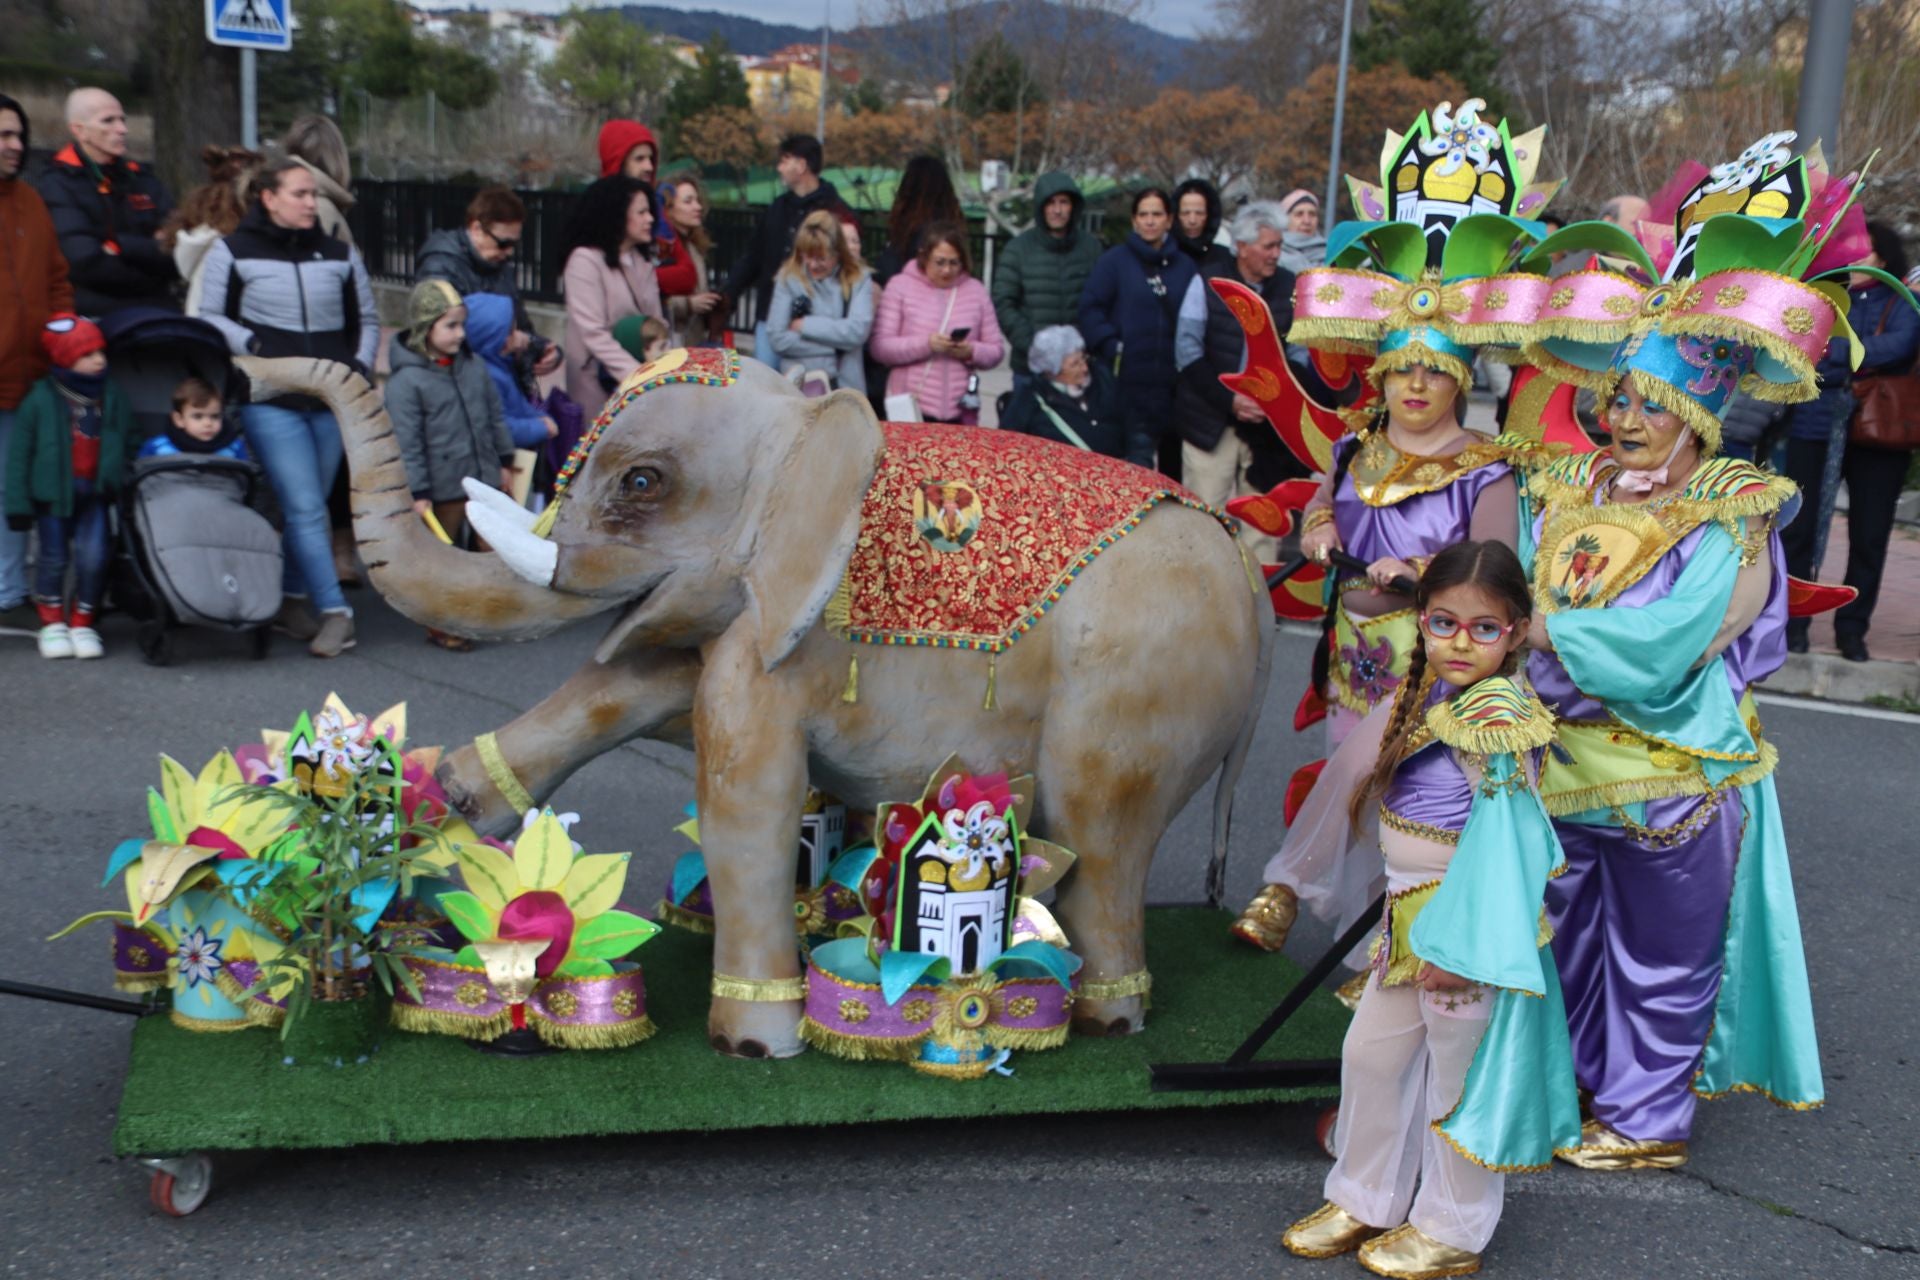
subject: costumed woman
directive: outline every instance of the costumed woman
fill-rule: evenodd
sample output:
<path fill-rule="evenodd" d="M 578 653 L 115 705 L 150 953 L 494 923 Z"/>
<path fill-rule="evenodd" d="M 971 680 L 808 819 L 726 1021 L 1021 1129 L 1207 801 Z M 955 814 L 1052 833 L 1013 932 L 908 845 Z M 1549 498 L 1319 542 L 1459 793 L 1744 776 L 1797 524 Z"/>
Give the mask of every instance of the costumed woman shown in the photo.
<path fill-rule="evenodd" d="M 1501 542 L 1467 542 L 1439 551 L 1420 579 L 1415 601 L 1422 638 L 1396 696 L 1372 770 L 1340 801 L 1354 830 L 1378 828 L 1390 895 L 1381 939 L 1343 1048 L 1340 1109 L 1323 1206 L 1288 1229 L 1282 1242 L 1294 1254 L 1322 1259 L 1353 1251 L 1372 1273 L 1411 1280 L 1473 1273 L 1500 1219 L 1506 1171 L 1545 1168 L 1557 1147 L 1574 1142 L 1580 1122 L 1561 998 L 1543 928 L 1543 894 L 1564 863 L 1552 825 L 1533 788 L 1541 756 L 1553 734 L 1552 716 L 1516 674 L 1533 607 L 1526 577 L 1513 550 Z"/>
<path fill-rule="evenodd" d="M 1771 136 L 1699 180 L 1683 200 L 1659 264 L 1613 228 L 1603 251 L 1637 260 L 1655 285 L 1600 271 L 1561 277 L 1538 322 L 1537 364 L 1598 390 L 1614 440 L 1611 449 L 1560 459 L 1531 479 L 1524 551 L 1537 598 L 1529 675 L 1561 725 L 1539 786 L 1567 854 L 1568 870 L 1547 893 L 1579 1082 L 1592 1096 L 1580 1144 L 1559 1154 L 1591 1169 L 1669 1168 L 1684 1163 L 1697 1098 L 1746 1089 L 1798 1110 L 1820 1104 L 1822 1085 L 1808 983 L 1774 782 L 1775 749 L 1764 739 L 1750 688 L 1783 664 L 1789 592 L 1778 532 L 1799 504 L 1791 482 L 1718 453 L 1723 415 L 1736 394 L 1792 402 L 1816 395 L 1815 368 L 1832 334 L 1847 335 L 1844 288 L 1819 280 L 1822 255 L 1850 198 L 1846 183 L 1822 193 L 1818 158 L 1790 158 L 1790 134 Z"/>
<path fill-rule="evenodd" d="M 1327 701 L 1330 753 L 1401 685 L 1419 636 L 1411 600 L 1387 585 L 1396 577 L 1416 579 L 1429 556 L 1458 540 L 1517 542 L 1518 495 L 1512 462 L 1524 443 L 1467 431 L 1460 422 L 1478 345 L 1517 345 L 1546 287 L 1545 276 L 1506 274 L 1515 246 L 1536 242 L 1544 228 L 1530 221 L 1558 184 L 1531 185 L 1541 131 L 1517 139 L 1478 118 L 1484 102 L 1469 98 L 1456 110 L 1443 102 L 1403 136 L 1390 133 L 1382 157 L 1381 186 L 1352 183 L 1357 220 L 1340 224 L 1328 245 L 1329 266 L 1301 273 L 1295 289 L 1295 320 L 1287 339 L 1320 352 L 1373 357 L 1367 380 L 1379 398 L 1338 416 L 1304 401 L 1279 408 L 1283 395 L 1264 404 L 1283 437 L 1323 479 L 1304 509 L 1301 554 L 1323 563 L 1337 550 L 1368 564 L 1365 576 L 1329 573 L 1325 633 L 1314 676 Z M 1236 937 L 1269 951 L 1281 950 L 1302 903 L 1344 930 L 1380 890 L 1378 851 L 1334 848 L 1318 829 L 1342 801 L 1318 794 L 1317 784 L 1265 872 L 1264 886 L 1232 927 Z M 1378 737 L 1332 759 L 1322 775 L 1341 796 L 1348 780 L 1371 766 Z M 1333 435 L 1343 421 L 1354 430 L 1326 447 L 1292 424 L 1311 422 Z M 1291 386 L 1284 364 L 1268 381 Z"/>

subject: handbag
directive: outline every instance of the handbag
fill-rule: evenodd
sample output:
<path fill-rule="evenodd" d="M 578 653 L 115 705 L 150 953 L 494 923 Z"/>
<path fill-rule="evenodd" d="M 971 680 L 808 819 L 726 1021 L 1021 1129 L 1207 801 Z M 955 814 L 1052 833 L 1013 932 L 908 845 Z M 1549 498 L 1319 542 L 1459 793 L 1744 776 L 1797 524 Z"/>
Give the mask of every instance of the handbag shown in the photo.
<path fill-rule="evenodd" d="M 1849 428 L 1849 444 L 1882 451 L 1910 451 L 1920 446 L 1920 374 L 1910 367 L 1907 372 L 1872 374 L 1855 378 L 1853 384 L 1856 407 Z M 1876 335 L 1884 333 L 1888 317 L 1898 298 L 1889 300 L 1875 331 Z"/>
<path fill-rule="evenodd" d="M 930 354 L 926 361 L 921 364 L 919 376 L 910 392 L 888 394 L 884 401 L 887 421 L 916 423 L 924 421 L 917 397 L 923 389 L 927 375 L 932 367 L 934 357 Z M 939 332 L 945 333 L 950 322 L 958 291 L 957 285 L 949 290 L 949 296 Z"/>

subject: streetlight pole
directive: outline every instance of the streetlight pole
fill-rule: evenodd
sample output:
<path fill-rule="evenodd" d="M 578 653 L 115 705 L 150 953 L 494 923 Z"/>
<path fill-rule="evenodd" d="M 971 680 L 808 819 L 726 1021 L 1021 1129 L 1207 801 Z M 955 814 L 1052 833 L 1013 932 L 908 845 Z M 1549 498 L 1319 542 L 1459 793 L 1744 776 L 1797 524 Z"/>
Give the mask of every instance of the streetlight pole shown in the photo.
<path fill-rule="evenodd" d="M 1354 0 L 1344 0 L 1329 165 L 1325 199 L 1322 209 L 1322 232 L 1330 231 L 1339 216 L 1336 202 L 1340 175 L 1344 111 L 1350 55 Z"/>
<path fill-rule="evenodd" d="M 1795 123 L 1798 149 L 1804 151 L 1819 141 L 1830 160 L 1836 154 L 1840 117 L 1845 91 L 1845 76 L 1855 4 L 1853 0 L 1810 0 L 1808 30 Z"/>

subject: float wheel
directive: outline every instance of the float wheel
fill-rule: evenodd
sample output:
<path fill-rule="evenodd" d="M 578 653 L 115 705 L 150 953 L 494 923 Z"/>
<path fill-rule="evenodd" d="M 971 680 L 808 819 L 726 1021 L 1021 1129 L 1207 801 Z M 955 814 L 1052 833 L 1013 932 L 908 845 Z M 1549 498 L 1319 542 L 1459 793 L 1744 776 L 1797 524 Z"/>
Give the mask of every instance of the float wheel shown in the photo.
<path fill-rule="evenodd" d="M 206 1155 L 197 1154 L 183 1157 L 145 1161 L 154 1169 L 149 1184 L 149 1197 L 155 1207 L 170 1216 L 183 1217 L 193 1213 L 204 1204 L 211 1190 L 212 1178 L 212 1162 Z"/>

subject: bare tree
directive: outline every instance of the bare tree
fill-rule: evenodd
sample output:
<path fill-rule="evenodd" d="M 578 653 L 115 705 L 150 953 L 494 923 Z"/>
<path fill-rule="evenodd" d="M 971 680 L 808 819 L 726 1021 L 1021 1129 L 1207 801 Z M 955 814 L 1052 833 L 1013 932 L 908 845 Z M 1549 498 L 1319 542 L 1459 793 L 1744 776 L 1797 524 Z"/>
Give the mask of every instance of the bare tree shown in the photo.
<path fill-rule="evenodd" d="M 1138 68 L 1128 64 L 1120 24 L 1141 12 L 1145 0 L 1057 0 L 1046 6 L 954 0 L 876 0 L 861 13 L 865 24 L 887 26 L 891 54 L 884 70 L 913 97 L 934 101 L 933 138 L 963 196 L 984 206 L 992 226 L 1014 232 L 1024 225 L 1012 206 L 1029 204 L 1035 176 L 1050 169 L 1085 169 L 1103 164 L 1109 152 L 1111 117 L 1129 88 L 1138 89 Z M 1009 186 L 983 191 L 979 165 L 988 159 L 1005 161 L 1012 171 Z M 1011 60 L 980 55 L 997 41 L 1017 55 Z M 984 99 L 993 109 L 978 110 Z"/>
<path fill-rule="evenodd" d="M 1337 60 L 1344 0 L 1215 0 L 1210 27 L 1203 33 L 1201 50 L 1189 69 L 1188 78 L 1197 87 L 1216 87 L 1223 81 L 1251 93 L 1264 107 L 1275 108 L 1317 68 Z M 1356 27 L 1365 21 L 1368 0 L 1355 0 Z"/>

